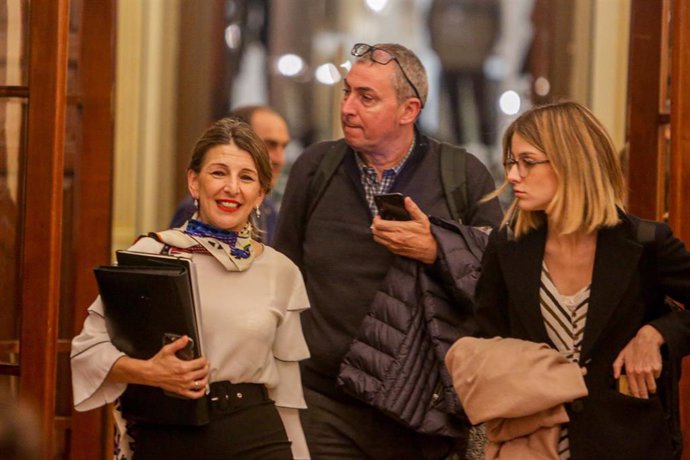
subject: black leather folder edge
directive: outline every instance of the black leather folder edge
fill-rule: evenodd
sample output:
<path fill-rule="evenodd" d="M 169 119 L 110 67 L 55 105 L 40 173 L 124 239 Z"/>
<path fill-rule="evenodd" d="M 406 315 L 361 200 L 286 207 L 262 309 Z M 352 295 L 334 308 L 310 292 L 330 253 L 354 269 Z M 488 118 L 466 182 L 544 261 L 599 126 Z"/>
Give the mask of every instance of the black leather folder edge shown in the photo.
<path fill-rule="evenodd" d="M 178 265 L 153 264 L 152 266 L 141 266 L 123 265 L 98 267 L 94 270 L 104 306 L 108 331 L 115 346 L 129 356 L 141 359 L 148 359 L 157 353 L 162 346 L 163 336 L 165 332 L 190 336 L 195 344 L 199 343 L 190 273 L 186 267 Z M 128 418 L 146 423 L 199 426 L 209 423 L 207 398 L 192 400 L 167 395 L 160 387 L 130 384 L 120 398 L 124 415 Z M 199 356 L 199 350 L 195 347 L 194 357 Z"/>

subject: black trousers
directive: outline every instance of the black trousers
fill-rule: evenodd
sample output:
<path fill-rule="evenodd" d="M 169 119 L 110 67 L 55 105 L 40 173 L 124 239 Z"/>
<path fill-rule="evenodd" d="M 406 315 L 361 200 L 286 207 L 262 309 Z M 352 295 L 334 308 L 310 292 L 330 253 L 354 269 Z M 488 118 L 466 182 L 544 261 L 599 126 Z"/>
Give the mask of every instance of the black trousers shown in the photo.
<path fill-rule="evenodd" d="M 308 406 L 307 411 L 299 411 L 312 460 L 344 460 L 348 459 L 395 460 L 428 460 L 445 459 L 453 448 L 455 442 L 454 438 L 421 434 L 405 427 L 372 407 L 354 401 L 350 404 L 336 400 L 304 387 L 305 398 Z"/>
<path fill-rule="evenodd" d="M 290 445 L 282 421 L 274 404 L 268 397 L 265 386 L 255 384 L 240 384 L 234 385 L 227 382 L 212 383 L 212 391 L 209 400 L 211 412 L 211 420 L 209 424 L 201 427 L 171 426 L 137 423 L 131 432 L 135 441 L 133 460 L 173 460 L 177 459 L 221 460 L 234 459 L 281 460 L 292 459 Z"/>

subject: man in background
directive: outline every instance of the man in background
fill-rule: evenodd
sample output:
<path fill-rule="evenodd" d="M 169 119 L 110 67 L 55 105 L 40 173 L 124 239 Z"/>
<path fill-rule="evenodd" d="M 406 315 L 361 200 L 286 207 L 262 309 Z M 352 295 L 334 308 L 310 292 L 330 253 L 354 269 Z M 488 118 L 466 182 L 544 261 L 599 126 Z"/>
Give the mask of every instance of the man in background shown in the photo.
<path fill-rule="evenodd" d="M 270 107 L 263 105 L 240 106 L 228 114 L 229 117 L 236 117 L 249 124 L 266 145 L 270 157 L 272 169 L 272 187 L 276 186 L 285 162 L 285 149 L 290 140 L 287 124 L 283 117 Z M 258 227 L 265 232 L 261 237 L 262 241 L 268 244 L 272 243 L 278 216 L 276 207 L 270 195 L 265 197 L 259 209 L 260 213 L 256 219 Z M 197 211 L 191 196 L 187 196 L 179 205 L 170 224 L 171 228 L 179 227 Z"/>

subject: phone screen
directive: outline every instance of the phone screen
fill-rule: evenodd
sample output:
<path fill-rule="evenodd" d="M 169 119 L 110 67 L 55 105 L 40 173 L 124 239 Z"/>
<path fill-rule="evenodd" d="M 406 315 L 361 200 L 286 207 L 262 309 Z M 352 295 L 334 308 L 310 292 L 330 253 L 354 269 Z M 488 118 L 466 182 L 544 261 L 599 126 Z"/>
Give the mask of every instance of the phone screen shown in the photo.
<path fill-rule="evenodd" d="M 388 220 L 405 221 L 412 220 L 404 205 L 404 196 L 400 193 L 389 193 L 387 194 L 375 195 L 374 198 L 377 208 L 382 219 Z"/>

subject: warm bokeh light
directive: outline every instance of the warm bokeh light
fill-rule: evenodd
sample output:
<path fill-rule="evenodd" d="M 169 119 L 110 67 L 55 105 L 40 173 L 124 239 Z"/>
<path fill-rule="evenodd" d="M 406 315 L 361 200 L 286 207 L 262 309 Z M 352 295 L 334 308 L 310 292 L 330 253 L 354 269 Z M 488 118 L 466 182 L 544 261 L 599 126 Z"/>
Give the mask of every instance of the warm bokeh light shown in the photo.
<path fill-rule="evenodd" d="M 341 77 L 336 66 L 332 63 L 321 64 L 316 70 L 315 73 L 315 77 L 318 82 L 328 85 L 332 85 L 338 83 L 341 79 Z"/>
<path fill-rule="evenodd" d="M 388 4 L 388 0 L 366 0 L 365 2 L 368 8 L 375 12 L 379 12 L 383 10 L 386 6 Z"/>
<path fill-rule="evenodd" d="M 520 97 L 517 92 L 512 90 L 508 90 L 501 95 L 499 99 L 499 106 L 502 112 L 507 115 L 514 115 L 518 113 L 520 109 L 521 103 Z"/>
<path fill-rule="evenodd" d="M 277 69 L 280 74 L 291 77 L 299 74 L 303 70 L 305 65 L 304 60 L 300 56 L 293 54 L 286 54 L 277 59 Z"/>
<path fill-rule="evenodd" d="M 548 95 L 550 91 L 550 83 L 548 79 L 544 77 L 540 76 L 535 80 L 534 85 L 534 90 L 536 94 L 543 97 Z"/>
<path fill-rule="evenodd" d="M 227 45 L 230 49 L 236 49 L 240 46 L 242 34 L 241 29 L 239 25 L 233 23 L 228 26 L 225 30 L 225 41 Z"/>

